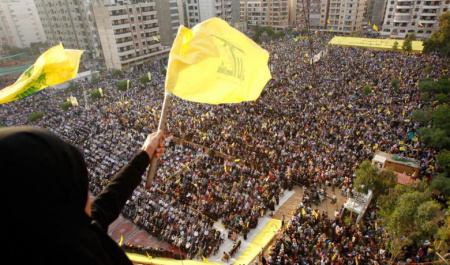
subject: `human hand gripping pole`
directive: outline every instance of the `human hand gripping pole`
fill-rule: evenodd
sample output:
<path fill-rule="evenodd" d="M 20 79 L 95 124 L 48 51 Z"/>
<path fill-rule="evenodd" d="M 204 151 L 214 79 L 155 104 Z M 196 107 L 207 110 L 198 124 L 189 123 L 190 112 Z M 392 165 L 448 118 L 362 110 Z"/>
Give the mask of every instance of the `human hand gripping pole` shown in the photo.
<path fill-rule="evenodd" d="M 159 119 L 158 131 L 162 131 L 163 132 L 165 131 L 165 127 L 167 115 L 167 112 L 171 103 L 172 95 L 170 92 L 165 92 L 164 102 L 163 103 L 160 120 Z M 150 165 L 147 176 L 146 184 L 145 189 L 150 189 L 151 188 L 151 184 L 154 178 L 156 171 L 156 167 L 158 159 L 159 158 L 155 155 L 154 154 L 151 158 Z"/>

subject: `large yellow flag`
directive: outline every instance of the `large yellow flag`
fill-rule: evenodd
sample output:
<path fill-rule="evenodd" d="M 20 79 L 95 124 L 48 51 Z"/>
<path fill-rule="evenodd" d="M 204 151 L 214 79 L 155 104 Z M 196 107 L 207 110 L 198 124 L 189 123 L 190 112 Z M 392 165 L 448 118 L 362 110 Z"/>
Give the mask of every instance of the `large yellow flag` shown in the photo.
<path fill-rule="evenodd" d="M 268 66 L 269 53 L 239 31 L 230 26 L 224 21 L 218 18 L 213 18 L 196 25 L 191 29 L 180 26 L 169 56 L 168 67 L 165 86 L 166 92 L 170 92 L 183 99 L 191 101 L 211 104 L 232 103 L 238 103 L 244 101 L 256 100 L 271 76 Z"/>
<path fill-rule="evenodd" d="M 65 48 L 60 44 L 49 49 L 40 56 L 33 65 L 28 68 L 19 78 L 14 84 L 5 88 L 0 91 L 0 104 L 10 102 L 25 97 L 41 90 L 49 86 L 60 84 L 73 78 L 77 75 L 81 55 L 84 51 L 80 50 L 63 49 Z"/>

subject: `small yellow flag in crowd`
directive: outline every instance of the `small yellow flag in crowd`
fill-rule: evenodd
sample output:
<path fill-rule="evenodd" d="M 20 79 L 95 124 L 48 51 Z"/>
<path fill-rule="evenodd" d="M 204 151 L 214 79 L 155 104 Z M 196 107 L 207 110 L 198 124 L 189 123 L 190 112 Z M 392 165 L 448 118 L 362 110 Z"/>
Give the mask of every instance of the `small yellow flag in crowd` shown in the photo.
<path fill-rule="evenodd" d="M 84 51 L 80 50 L 63 49 L 65 48 L 60 44 L 49 49 L 40 56 L 33 65 L 28 68 L 19 78 L 14 84 L 5 88 L 0 91 L 0 104 L 7 103 L 25 97 L 41 90 L 49 86 L 60 84 L 74 78 L 77 74 L 81 55 Z"/>
<path fill-rule="evenodd" d="M 180 26 L 169 55 L 168 69 L 166 77 L 165 90 L 181 98 L 189 101 L 212 104 L 233 103 L 256 100 L 260 95 L 267 82 L 272 78 L 268 66 L 269 53 L 242 33 L 229 25 L 224 21 L 218 18 L 213 18 L 196 25 L 191 29 Z"/>
<path fill-rule="evenodd" d="M 123 236 L 121 235 L 119 243 L 119 246 L 122 246 L 123 242 Z"/>
<path fill-rule="evenodd" d="M 373 26 L 373 29 L 378 32 L 379 31 L 377 26 L 376 25 L 375 23 Z"/>

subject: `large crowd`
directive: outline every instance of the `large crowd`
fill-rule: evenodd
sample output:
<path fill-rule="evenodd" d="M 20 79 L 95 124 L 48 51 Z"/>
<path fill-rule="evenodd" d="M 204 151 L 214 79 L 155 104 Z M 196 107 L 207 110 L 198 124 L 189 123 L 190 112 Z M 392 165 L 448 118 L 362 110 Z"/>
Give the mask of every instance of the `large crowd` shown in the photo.
<path fill-rule="evenodd" d="M 149 191 L 141 184 L 127 204 L 122 214 L 156 237 L 180 248 L 191 258 L 207 257 L 216 253 L 226 236 L 236 241 L 241 237 L 245 239 L 249 230 L 257 226 L 259 218 L 273 210 L 283 192 L 296 182 L 319 194 L 325 185 L 338 186 L 349 195 L 353 189 L 354 170 L 359 163 L 372 157 L 376 149 L 420 160 L 420 176 L 432 178 L 436 171 L 435 152 L 423 146 L 417 133 L 418 125 L 411 120 L 412 111 L 423 107 L 418 93 L 418 80 L 425 77 L 436 78 L 441 74 L 442 61 L 439 57 L 413 53 L 393 52 L 327 45 L 329 36 L 315 36 L 313 40 L 314 51 L 309 50 L 306 38 L 295 41 L 288 38 L 261 44 L 270 54 L 269 66 L 273 77 L 266 86 L 258 100 L 241 104 L 209 105 L 188 102 L 175 98 L 167 118 L 168 149 L 158 165 L 157 175 Z M 147 134 L 157 128 L 163 98 L 166 60 L 160 59 L 121 74 L 111 70 L 100 76 L 98 84 L 94 85 L 89 81 L 78 81 L 79 90 L 49 89 L 0 107 L 0 122 L 2 126 L 29 125 L 47 128 L 69 141 L 79 146 L 84 153 L 89 172 L 91 193 L 98 194 L 115 173 L 130 159 L 136 147 L 142 144 Z M 369 235 L 374 226 L 363 228 L 342 225 L 340 221 L 320 213 L 313 215 L 307 205 L 300 205 L 297 212 L 289 222 L 286 238 L 277 242 L 268 260 L 269 264 L 331 264 L 342 259 L 349 259 L 349 264 L 369 258 L 366 250 L 372 242 Z M 58 105 L 71 95 L 77 98 L 80 106 L 64 111 Z M 96 100 L 89 99 L 89 92 L 101 86 L 106 96 Z M 130 79 L 131 87 L 124 92 L 116 90 L 116 82 Z M 30 123 L 28 116 L 39 111 L 46 115 L 41 119 Z M 310 60 L 313 54 L 323 52 L 322 58 L 311 67 Z M 140 77 L 149 73 L 152 77 L 149 83 L 141 84 Z M 216 228 L 217 221 L 229 231 L 227 236 Z M 394 78 L 399 80 L 399 88 L 393 88 L 390 81 Z M 431 72 L 425 75 L 422 70 L 429 65 L 433 66 Z M 370 85 L 370 94 L 364 93 L 363 88 Z"/>

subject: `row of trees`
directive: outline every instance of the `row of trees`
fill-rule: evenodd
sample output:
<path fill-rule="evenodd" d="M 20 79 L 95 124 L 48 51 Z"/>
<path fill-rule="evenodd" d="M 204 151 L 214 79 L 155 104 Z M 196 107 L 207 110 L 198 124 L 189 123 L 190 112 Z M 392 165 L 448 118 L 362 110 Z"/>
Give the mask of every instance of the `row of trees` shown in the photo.
<path fill-rule="evenodd" d="M 431 240 L 436 237 L 440 243 L 436 246 L 436 250 L 442 253 L 446 253 L 450 248 L 450 216 L 447 216 L 447 224 L 439 228 L 436 219 L 438 212 L 441 207 L 433 198 L 432 193 L 433 188 L 425 181 L 420 181 L 414 184 L 406 185 L 397 185 L 397 177 L 391 169 L 387 168 L 381 170 L 374 165 L 369 161 L 364 161 L 358 167 L 356 171 L 355 188 L 357 192 L 367 193 L 370 188 L 373 192 L 375 201 L 380 210 L 379 213 L 378 225 L 386 228 L 389 234 L 383 243 L 383 247 L 389 250 L 392 255 L 392 262 L 401 254 L 403 247 L 412 245 L 421 246 L 425 240 Z"/>
<path fill-rule="evenodd" d="M 450 152 L 448 151 L 450 148 L 450 106 L 448 105 L 450 92 L 450 81 L 447 75 L 443 75 L 437 80 L 427 78 L 420 80 L 419 87 L 421 94 L 421 98 L 424 108 L 415 110 L 412 115 L 412 119 L 420 125 L 419 134 L 423 143 L 439 152 L 436 157 L 439 168 L 440 174 L 434 177 L 430 185 L 450 197 Z"/>

